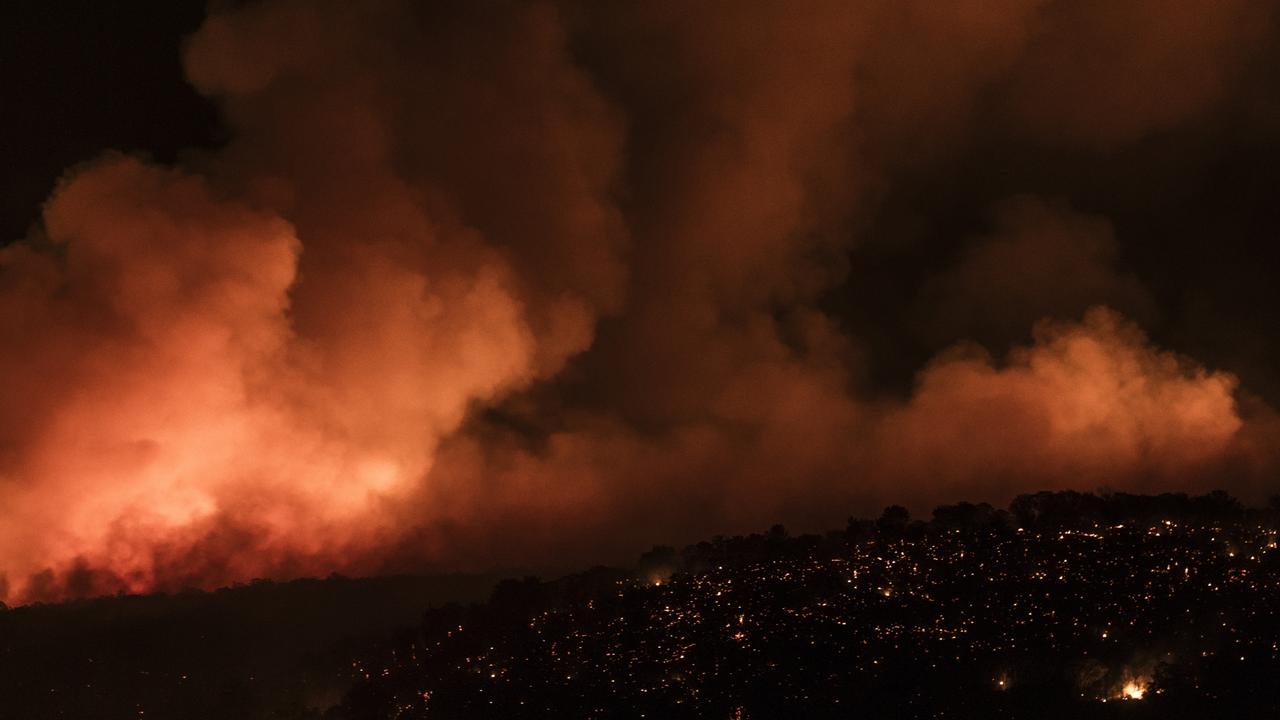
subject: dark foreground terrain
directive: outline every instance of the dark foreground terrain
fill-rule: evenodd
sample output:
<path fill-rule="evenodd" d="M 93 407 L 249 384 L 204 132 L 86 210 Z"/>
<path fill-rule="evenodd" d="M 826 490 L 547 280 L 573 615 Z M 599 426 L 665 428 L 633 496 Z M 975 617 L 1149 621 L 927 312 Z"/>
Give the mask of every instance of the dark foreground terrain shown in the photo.
<path fill-rule="evenodd" d="M 1247 511 L 1227 497 L 1043 494 L 1019 497 L 1007 511 L 966 504 L 938 508 L 930 522 L 911 522 L 900 507 L 822 536 L 789 536 L 780 526 L 760 535 L 718 539 L 682 549 L 654 548 L 631 570 L 597 569 L 551 582 L 506 579 L 485 604 L 439 604 L 445 592 L 406 580 L 262 584 L 220 593 L 114 599 L 0 612 L 0 694 L 9 718 L 287 718 L 845 718 L 932 717 L 1158 718 L 1275 717 L 1280 710 L 1280 568 L 1275 509 Z M 414 603 L 434 607 L 393 628 Z"/>
<path fill-rule="evenodd" d="M 496 579 L 483 576 L 450 575 L 423 577 L 405 576 L 354 580 L 337 577 L 280 583 L 262 581 L 217 591 L 95 599 L 57 605 L 35 605 L 0 611 L 0 719 L 9 720 L 128 718 L 244 720 L 307 717 L 307 709 L 332 706 L 352 684 L 352 658 L 375 652 L 395 633 L 420 622 L 424 608 L 450 601 L 478 601 L 487 597 Z"/>

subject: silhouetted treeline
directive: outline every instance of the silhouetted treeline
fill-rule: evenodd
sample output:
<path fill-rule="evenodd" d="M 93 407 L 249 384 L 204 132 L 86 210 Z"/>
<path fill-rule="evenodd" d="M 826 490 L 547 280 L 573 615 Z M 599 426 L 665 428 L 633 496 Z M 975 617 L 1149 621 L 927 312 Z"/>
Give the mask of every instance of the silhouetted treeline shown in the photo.
<path fill-rule="evenodd" d="M 650 577 L 656 572 L 672 573 L 678 570 L 694 570 L 717 563 L 749 561 L 809 552 L 822 546 L 840 546 L 844 540 L 899 536 L 915 537 L 932 532 L 956 530 L 1008 533 L 1020 528 L 1041 530 L 1130 524 L 1145 525 L 1167 521 L 1182 524 L 1207 525 L 1247 521 L 1280 528 L 1280 497 L 1264 508 L 1248 509 L 1223 490 L 1197 496 L 1180 493 L 1141 495 L 1118 492 L 1087 493 L 1067 490 L 1018 495 L 1004 510 L 985 503 L 962 502 L 935 507 L 929 520 L 913 520 L 908 510 L 899 505 L 888 506 L 876 520 L 850 517 L 843 532 L 831 531 L 822 536 L 809 534 L 791 537 L 782 525 L 775 525 L 765 533 L 728 537 L 720 536 L 677 551 L 667 546 L 656 546 L 642 557 L 635 571 L 639 577 Z"/>

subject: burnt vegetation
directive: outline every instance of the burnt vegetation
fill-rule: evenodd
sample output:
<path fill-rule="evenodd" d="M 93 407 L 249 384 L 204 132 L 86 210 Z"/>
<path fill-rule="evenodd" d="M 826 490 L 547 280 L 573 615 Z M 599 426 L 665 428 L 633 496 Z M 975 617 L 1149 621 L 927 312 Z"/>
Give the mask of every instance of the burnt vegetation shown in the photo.
<path fill-rule="evenodd" d="M 1167 717 L 1262 716 L 1280 708 L 1280 551 L 1280 505 L 1248 510 L 1223 492 L 1202 496 L 1059 492 L 1019 496 L 1007 509 L 968 503 L 938 507 L 928 521 L 915 520 L 900 506 L 822 535 L 791 535 L 780 525 L 756 535 L 717 538 L 680 549 L 656 546 L 629 569 L 600 567 L 556 580 L 506 579 L 494 586 L 487 602 L 443 602 L 442 598 L 476 596 L 483 579 L 454 577 L 451 590 L 438 578 L 260 583 L 215 593 L 116 598 L 13 609 L 0 614 L 0 688 L 6 717 L 243 717 L 357 720 L 368 718 L 547 718 Z"/>

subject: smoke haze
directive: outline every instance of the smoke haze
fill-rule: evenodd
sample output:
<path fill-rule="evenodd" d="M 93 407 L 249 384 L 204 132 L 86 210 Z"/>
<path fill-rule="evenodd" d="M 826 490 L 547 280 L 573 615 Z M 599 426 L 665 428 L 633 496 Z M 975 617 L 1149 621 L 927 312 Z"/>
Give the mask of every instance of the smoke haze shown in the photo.
<path fill-rule="evenodd" d="M 1124 260 L 1125 239 L 1108 218 L 1029 188 L 984 206 L 985 225 L 947 240 L 960 249 L 918 261 L 929 277 L 915 296 L 872 298 L 898 309 L 933 357 L 899 390 L 872 382 L 875 351 L 851 318 L 899 313 L 869 302 L 842 308 L 844 288 L 874 286 L 858 250 L 876 242 L 896 188 L 922 175 L 953 173 L 959 156 L 994 132 L 1063 152 L 1122 149 L 1211 116 L 1254 92 L 1252 62 L 1274 48 L 1269 3 L 1241 0 L 1194 3 L 921 2 L 444 4 L 273 0 L 213 10 L 182 51 L 189 83 L 218 104 L 230 134 L 225 145 L 169 165 L 111 152 L 66 171 L 29 236 L 0 249 L 0 599 L 17 602 L 313 574 L 412 568 L 557 567 L 624 556 L 651 544 L 786 522 L 815 527 L 891 502 L 1004 501 L 1017 492 L 1057 487 L 1200 490 L 1225 486 L 1251 499 L 1266 495 L 1275 419 L 1233 374 L 1157 345 L 1138 326 L 1162 321 L 1157 294 Z"/>

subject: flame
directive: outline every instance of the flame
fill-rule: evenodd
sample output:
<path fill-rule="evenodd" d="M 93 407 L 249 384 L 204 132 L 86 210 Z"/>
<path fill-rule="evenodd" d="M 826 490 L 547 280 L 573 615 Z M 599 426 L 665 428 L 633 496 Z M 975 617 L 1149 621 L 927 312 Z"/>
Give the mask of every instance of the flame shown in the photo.
<path fill-rule="evenodd" d="M 1121 690 L 1120 699 L 1129 700 L 1141 700 L 1146 695 L 1148 682 L 1145 678 L 1135 678 L 1126 682 Z"/>

